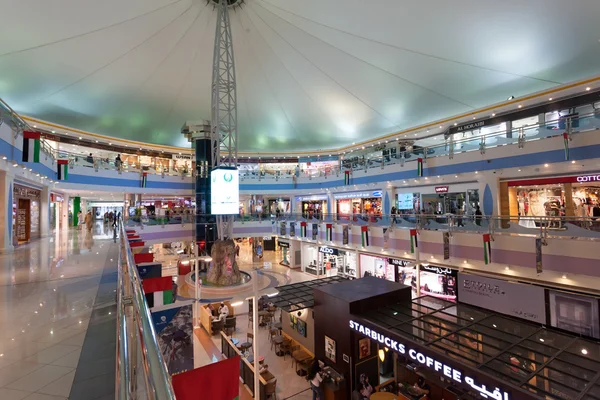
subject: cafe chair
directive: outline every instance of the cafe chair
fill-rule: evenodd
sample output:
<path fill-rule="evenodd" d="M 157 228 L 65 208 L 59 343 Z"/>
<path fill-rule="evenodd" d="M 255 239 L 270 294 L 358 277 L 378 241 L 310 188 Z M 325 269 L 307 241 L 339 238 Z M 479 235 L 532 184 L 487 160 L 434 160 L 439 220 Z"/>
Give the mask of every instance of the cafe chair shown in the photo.
<path fill-rule="evenodd" d="M 216 320 L 212 322 L 212 332 L 214 336 L 224 329 L 225 323 L 225 321 L 224 320 L 216 321 Z"/>
<path fill-rule="evenodd" d="M 233 316 L 231 317 L 227 317 L 225 320 L 224 328 L 225 332 L 228 336 L 232 336 L 234 332 L 235 334 L 236 328 L 236 318 L 237 317 Z"/>
<path fill-rule="evenodd" d="M 269 332 L 269 340 L 271 343 L 271 351 L 273 348 L 273 344 L 274 346 L 273 339 L 274 337 L 278 335 L 278 330 L 274 328 L 271 328 Z"/>
<path fill-rule="evenodd" d="M 267 383 L 265 387 L 265 393 L 266 397 L 272 399 L 276 399 L 276 387 L 277 379 L 275 378 L 268 382 Z"/>
<path fill-rule="evenodd" d="M 284 361 L 286 356 L 289 353 L 291 353 L 292 344 L 291 340 L 287 339 L 280 345 L 280 352 L 281 350 L 284 354 L 283 353 Z"/>
<path fill-rule="evenodd" d="M 248 349 L 252 347 L 254 335 L 251 333 L 247 333 L 247 338 L 246 342 L 239 344 L 238 347 L 242 353 L 245 353 Z"/>

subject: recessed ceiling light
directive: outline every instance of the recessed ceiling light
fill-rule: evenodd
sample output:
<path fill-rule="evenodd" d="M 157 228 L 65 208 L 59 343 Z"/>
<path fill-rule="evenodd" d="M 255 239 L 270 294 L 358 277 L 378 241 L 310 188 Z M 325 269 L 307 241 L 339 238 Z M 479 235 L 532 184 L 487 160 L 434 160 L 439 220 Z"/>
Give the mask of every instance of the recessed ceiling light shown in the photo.
<path fill-rule="evenodd" d="M 507 266 L 506 265 L 505 270 L 510 270 L 510 268 L 511 267 Z"/>
<path fill-rule="evenodd" d="M 562 278 L 565 279 L 567 278 L 567 275 L 566 274 L 562 274 Z"/>
<path fill-rule="evenodd" d="M 51 133 L 55 133 L 54 129 L 53 131 L 52 129 Z"/>
<path fill-rule="evenodd" d="M 552 101 L 554 99 L 551 97 L 550 96 L 549 101 Z"/>
<path fill-rule="evenodd" d="M 581 351 L 582 354 L 587 355 L 588 353 L 587 349 L 583 348 Z"/>
<path fill-rule="evenodd" d="M 544 342 L 546 341 L 542 338 L 540 338 L 539 341 L 543 343 Z"/>
<path fill-rule="evenodd" d="M 518 172 L 521 172 L 521 169 L 518 169 Z"/>
<path fill-rule="evenodd" d="M 80 140 L 82 140 L 82 137 L 77 138 Z"/>
<path fill-rule="evenodd" d="M 109 145 L 111 145 L 113 144 L 109 142 Z"/>
<path fill-rule="evenodd" d="M 493 117 L 497 114 L 494 113 L 492 113 L 492 117 Z"/>
<path fill-rule="evenodd" d="M 590 91 L 592 89 L 590 87 L 586 87 L 586 91 Z"/>
<path fill-rule="evenodd" d="M 441 129 L 444 127 L 441 125 L 438 127 Z"/>
<path fill-rule="evenodd" d="M 493 327 L 496 328 L 497 328 L 496 324 L 493 324 Z"/>
<path fill-rule="evenodd" d="M 548 167 L 550 165 L 546 163 L 545 165 L 544 163 L 544 167 Z"/>
<path fill-rule="evenodd" d="M 34 128 L 37 128 L 37 125 L 33 125 Z"/>
<path fill-rule="evenodd" d="M 457 123 L 455 121 L 454 126 L 457 126 Z"/>
<path fill-rule="evenodd" d="M 522 108 L 522 105 L 520 104 L 519 103 L 518 108 Z"/>
<path fill-rule="evenodd" d="M 573 164 L 574 164 L 577 162 L 574 160 L 570 162 Z"/>
<path fill-rule="evenodd" d="M 509 96 L 507 99 L 507 101 L 513 100 L 515 97 L 513 96 Z"/>
<path fill-rule="evenodd" d="M 477 119 L 475 118 L 477 117 L 473 117 L 473 120 Z"/>

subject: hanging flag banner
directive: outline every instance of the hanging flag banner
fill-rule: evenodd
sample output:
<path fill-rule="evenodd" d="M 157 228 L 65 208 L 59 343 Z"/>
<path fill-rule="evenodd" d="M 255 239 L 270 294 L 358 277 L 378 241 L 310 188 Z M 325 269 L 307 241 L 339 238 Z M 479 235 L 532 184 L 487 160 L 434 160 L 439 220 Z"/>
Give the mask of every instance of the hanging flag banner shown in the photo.
<path fill-rule="evenodd" d="M 343 241 L 342 241 L 344 245 L 348 245 L 349 243 L 349 227 L 348 225 L 344 225 L 342 231 L 343 229 Z"/>
<path fill-rule="evenodd" d="M 563 133 L 564 146 L 565 156 L 565 160 L 568 161 L 569 159 L 569 134 L 566 132 Z"/>
<path fill-rule="evenodd" d="M 144 188 L 148 187 L 147 186 L 147 174 L 145 171 L 142 175 L 141 183 L 141 187 Z"/>
<path fill-rule="evenodd" d="M 295 235 L 295 229 L 296 223 L 294 222 L 290 222 L 290 230 L 289 235 L 290 237 L 294 237 Z M 302 222 L 301 225 L 301 232 L 304 231 L 304 236 L 302 237 L 306 237 L 306 223 L 304 223 L 304 227 L 302 229 Z"/>
<path fill-rule="evenodd" d="M 150 309 L 161 306 L 171 304 L 174 302 L 173 289 L 173 282 L 171 276 L 166 276 L 166 277 L 143 279 L 142 284 L 147 304 Z"/>
<path fill-rule="evenodd" d="M 450 258 L 449 252 L 450 250 L 449 243 L 450 233 L 448 232 L 443 232 L 443 250 L 444 260 L 446 260 Z"/>
<path fill-rule="evenodd" d="M 410 232 L 411 249 L 411 253 L 414 254 L 415 253 L 415 249 L 418 248 L 417 230 L 415 229 L 411 229 Z"/>
<path fill-rule="evenodd" d="M 333 234 L 332 230 L 333 224 L 328 224 L 330 223 L 326 224 L 326 240 L 329 241 L 333 241 Z"/>
<path fill-rule="evenodd" d="M 307 223 L 305 222 L 300 222 L 300 236 L 303 238 L 307 237 Z M 290 236 L 294 236 L 291 233 L 290 231 Z M 292 223 L 290 223 L 290 228 L 292 225 Z M 295 229 L 295 225 L 294 223 L 294 227 Z"/>
<path fill-rule="evenodd" d="M 417 161 L 417 176 L 422 177 L 423 175 L 423 160 L 422 158 L 418 158 Z"/>
<path fill-rule="evenodd" d="M 236 356 L 217 362 L 213 363 L 173 376 L 172 381 L 173 388 L 177 400 L 196 400 L 200 398 L 209 399 L 235 400 L 239 399 L 239 386 L 241 356 Z"/>
<path fill-rule="evenodd" d="M 40 163 L 41 140 L 40 142 L 41 136 L 39 132 L 25 131 L 23 133 L 22 156 L 22 162 L 31 162 Z"/>
<path fill-rule="evenodd" d="M 313 223 L 312 226 L 312 240 L 318 240 L 318 224 Z"/>
<path fill-rule="evenodd" d="M 352 171 L 346 170 L 344 173 L 344 181 L 345 185 L 350 185 L 350 172 Z"/>
<path fill-rule="evenodd" d="M 536 243 L 535 241 L 536 249 L 536 272 L 538 273 L 542 273 L 543 271 L 542 256 L 542 247 L 543 243 L 541 238 L 536 238 Z"/>
<path fill-rule="evenodd" d="M 280 235 L 282 236 L 286 236 L 286 222 L 281 222 L 280 225 Z"/>
<path fill-rule="evenodd" d="M 489 234 L 483 234 L 483 239 L 484 257 L 484 261 L 486 265 L 490 263 L 491 261 L 491 235 Z"/>
<path fill-rule="evenodd" d="M 58 159 L 57 161 L 56 159 L 57 165 L 57 179 L 60 180 L 68 180 L 68 159 Z"/>
<path fill-rule="evenodd" d="M 388 249 L 389 245 L 389 238 L 390 232 L 389 228 L 383 228 L 383 231 L 384 249 Z"/>
<path fill-rule="evenodd" d="M 362 246 L 364 247 L 368 247 L 369 245 L 369 239 L 368 226 L 361 226 L 361 230 Z"/>
<path fill-rule="evenodd" d="M 159 347 L 161 351 L 169 373 L 171 375 L 193 370 L 194 368 L 193 333 L 193 313 L 191 301 L 187 302 L 175 304 L 155 309 L 151 314 L 158 341 Z"/>

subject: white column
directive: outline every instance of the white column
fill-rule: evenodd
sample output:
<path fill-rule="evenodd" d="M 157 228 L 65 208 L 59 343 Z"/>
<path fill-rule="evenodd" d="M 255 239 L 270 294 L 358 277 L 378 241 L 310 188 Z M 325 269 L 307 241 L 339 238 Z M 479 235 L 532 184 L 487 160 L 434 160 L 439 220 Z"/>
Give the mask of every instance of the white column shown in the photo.
<path fill-rule="evenodd" d="M 499 181 L 496 174 L 491 171 L 484 171 L 477 174 L 479 194 L 479 200 L 481 211 L 484 216 L 495 216 L 499 214 Z"/>
<path fill-rule="evenodd" d="M 384 215 L 388 215 L 391 213 L 391 209 L 392 207 L 396 207 L 396 191 L 394 187 L 387 187 L 383 192 L 383 197 L 382 201 L 383 213 Z M 387 196 L 389 204 L 389 206 L 386 206 L 386 196 Z"/>
<path fill-rule="evenodd" d="M 333 218 L 334 221 L 337 215 L 337 208 L 336 201 L 334 197 L 334 194 L 330 192 L 328 195 L 328 204 L 329 212 Z"/>
<path fill-rule="evenodd" d="M 60 229 L 63 230 L 68 230 L 69 226 L 69 221 L 68 217 L 69 209 L 70 198 L 68 194 L 63 195 L 63 201 L 61 209 L 60 222 Z"/>
<path fill-rule="evenodd" d="M 14 251 L 13 242 L 13 233 L 12 212 L 14 176 L 5 171 L 0 171 L 0 253 L 8 253 Z"/>
<path fill-rule="evenodd" d="M 41 191 L 40 206 L 40 233 L 42 238 L 48 236 L 50 232 L 50 189 L 48 186 L 44 186 Z"/>

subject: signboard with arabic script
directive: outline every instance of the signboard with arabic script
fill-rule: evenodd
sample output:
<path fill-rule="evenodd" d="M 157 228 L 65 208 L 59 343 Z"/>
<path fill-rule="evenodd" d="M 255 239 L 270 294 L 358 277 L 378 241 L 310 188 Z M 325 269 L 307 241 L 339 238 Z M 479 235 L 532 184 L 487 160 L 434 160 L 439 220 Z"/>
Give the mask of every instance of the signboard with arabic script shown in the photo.
<path fill-rule="evenodd" d="M 458 298 L 461 303 L 466 303 L 490 310 L 542 324 L 546 324 L 545 288 L 538 286 L 518 283 L 495 279 L 471 274 L 458 273 Z"/>

